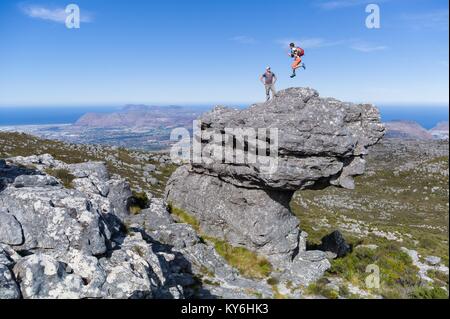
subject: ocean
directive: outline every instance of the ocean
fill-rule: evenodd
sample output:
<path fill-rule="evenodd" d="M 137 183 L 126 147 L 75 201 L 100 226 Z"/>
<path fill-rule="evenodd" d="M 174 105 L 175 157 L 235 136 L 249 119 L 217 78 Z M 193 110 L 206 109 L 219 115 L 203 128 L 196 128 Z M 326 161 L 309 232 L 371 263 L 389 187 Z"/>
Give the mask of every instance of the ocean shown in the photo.
<path fill-rule="evenodd" d="M 381 105 L 379 107 L 383 123 L 384 122 L 398 120 L 403 120 L 414 121 L 418 123 L 423 127 L 427 129 L 433 128 L 436 124 L 440 122 L 449 120 L 449 110 L 448 106 L 410 106 L 412 107 L 404 106 L 397 106 Z"/>
<path fill-rule="evenodd" d="M 76 122 L 84 113 L 93 112 L 105 113 L 118 111 L 122 107 L 113 106 L 115 107 L 102 106 L 90 107 L 84 106 L 81 107 L 0 107 L 0 126 L 23 125 L 65 124 L 70 124 Z M 444 121 L 448 121 L 449 115 L 449 111 L 448 106 L 415 106 L 381 105 L 379 107 L 383 122 L 395 120 L 407 120 L 417 122 L 427 129 L 431 129 L 439 122 Z M 207 110 L 206 106 L 201 106 L 202 110 Z"/>

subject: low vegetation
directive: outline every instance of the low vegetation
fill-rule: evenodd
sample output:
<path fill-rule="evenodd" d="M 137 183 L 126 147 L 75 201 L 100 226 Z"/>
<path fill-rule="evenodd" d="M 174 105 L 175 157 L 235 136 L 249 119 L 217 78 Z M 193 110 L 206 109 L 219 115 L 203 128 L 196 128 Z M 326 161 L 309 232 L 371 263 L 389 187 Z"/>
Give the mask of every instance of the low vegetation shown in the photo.
<path fill-rule="evenodd" d="M 300 219 L 301 228 L 309 234 L 308 241 L 311 246 L 319 244 L 322 237 L 337 229 L 341 231 L 348 242 L 354 247 L 361 246 L 344 258 L 332 261 L 332 267 L 325 277 L 329 279 L 340 278 L 344 280 L 338 293 L 339 297 L 365 297 L 366 295 L 346 295 L 348 286 L 352 285 L 370 296 L 389 298 L 422 298 L 448 296 L 448 274 L 433 271 L 427 275 L 435 281 L 431 285 L 422 283 L 418 275 L 418 269 L 401 249 L 403 247 L 417 251 L 421 257 L 421 262 L 425 256 L 439 256 L 442 260 L 442 264 L 448 266 L 448 214 L 448 157 L 442 156 L 430 157 L 429 152 L 418 148 L 417 152 L 400 150 L 392 151 L 388 149 L 370 153 L 367 164 L 368 172 L 364 175 L 356 178 L 356 190 L 349 190 L 333 187 L 320 190 L 307 190 L 298 192 L 291 203 L 292 210 Z M 372 263 L 380 268 L 381 284 L 380 289 L 367 289 L 364 281 L 367 276 L 366 267 Z M 330 291 L 325 279 L 309 288 L 309 293 L 323 295 L 329 297 L 336 297 L 336 290 Z M 372 244 L 372 249 L 363 247 Z"/>
<path fill-rule="evenodd" d="M 90 161 L 98 161 L 105 162 L 111 174 L 116 174 L 127 180 L 135 191 L 140 192 L 147 191 L 157 196 L 162 196 L 168 179 L 176 168 L 175 165 L 168 163 L 160 163 L 158 159 L 164 153 L 154 153 L 143 151 L 94 145 L 87 145 L 69 144 L 58 141 L 41 139 L 27 134 L 8 132 L 0 132 L 0 158 L 5 158 L 17 156 L 26 156 L 48 154 L 52 155 L 56 159 L 69 164 Z M 152 172 L 148 172 L 145 165 L 154 165 L 156 169 Z"/>
<path fill-rule="evenodd" d="M 74 179 L 76 179 L 77 178 L 68 171 L 69 170 L 63 169 L 47 169 L 46 172 L 47 174 L 52 176 L 60 180 L 62 183 L 64 187 L 69 189 L 73 188 L 73 184 L 72 183 Z"/>
<path fill-rule="evenodd" d="M 130 201 L 129 210 L 131 214 L 136 215 L 140 213 L 143 209 L 148 208 L 149 202 L 148 195 L 144 192 L 139 192 L 133 191 L 133 195 Z"/>
<path fill-rule="evenodd" d="M 236 247 L 231 245 L 225 241 L 215 238 L 204 236 L 204 240 L 209 241 L 214 244 L 216 251 L 232 266 L 239 270 L 242 275 L 251 278 L 265 279 L 272 273 L 272 266 L 267 259 L 243 247 Z"/>
<path fill-rule="evenodd" d="M 172 215 L 180 222 L 191 225 L 201 236 L 203 240 L 210 242 L 213 244 L 216 250 L 229 264 L 235 268 L 244 276 L 251 278 L 267 278 L 272 272 L 272 266 L 267 259 L 243 247 L 236 247 L 223 240 L 202 234 L 200 224 L 197 219 L 181 209 L 169 204 L 169 209 Z"/>

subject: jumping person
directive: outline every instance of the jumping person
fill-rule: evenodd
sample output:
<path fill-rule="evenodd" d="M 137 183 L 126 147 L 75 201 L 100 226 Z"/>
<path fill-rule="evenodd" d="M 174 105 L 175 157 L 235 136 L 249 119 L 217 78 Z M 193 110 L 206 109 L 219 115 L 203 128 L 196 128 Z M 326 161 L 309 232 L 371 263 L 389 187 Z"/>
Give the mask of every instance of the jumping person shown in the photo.
<path fill-rule="evenodd" d="M 277 79 L 276 75 L 272 72 L 270 67 L 267 67 L 265 73 L 260 76 L 260 81 L 265 85 L 266 93 L 266 100 L 269 101 L 270 99 L 270 92 L 272 92 L 272 98 L 276 93 L 275 86 L 274 86 L 277 80 Z"/>
<path fill-rule="evenodd" d="M 295 60 L 292 64 L 292 68 L 293 72 L 290 78 L 294 78 L 296 75 L 296 70 L 301 67 L 304 69 L 306 69 L 305 65 L 302 61 L 302 56 L 304 55 L 305 51 L 301 48 L 296 46 L 295 43 L 290 43 L 290 51 L 289 56 L 293 58 Z"/>

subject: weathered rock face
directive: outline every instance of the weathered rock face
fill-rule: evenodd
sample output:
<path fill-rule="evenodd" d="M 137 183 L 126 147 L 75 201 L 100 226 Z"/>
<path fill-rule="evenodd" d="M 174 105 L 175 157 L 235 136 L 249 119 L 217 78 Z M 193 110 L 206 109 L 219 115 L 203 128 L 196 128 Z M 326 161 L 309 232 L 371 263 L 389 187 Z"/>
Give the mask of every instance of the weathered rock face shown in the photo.
<path fill-rule="evenodd" d="M 4 184 L 0 192 L 0 299 L 9 298 L 179 298 L 185 297 L 183 284 L 176 278 L 181 275 L 192 278 L 186 267 L 172 266 L 175 256 L 168 247 L 162 252 L 164 245 L 149 238 L 144 238 L 140 232 L 129 230 L 124 233 L 123 219 L 128 216 L 126 204 L 132 195 L 127 182 L 121 179 L 110 179 L 104 163 L 96 163 L 68 164 L 55 160 L 49 155 L 9 158 L 7 163 L 1 160 L 0 175 Z M 65 189 L 57 179 L 44 173 L 48 168 L 68 170 L 75 178 L 72 183 L 73 189 Z M 37 167 L 35 169 L 18 166 L 19 163 L 28 167 Z"/>
<path fill-rule="evenodd" d="M 226 240 L 233 245 L 243 245 L 259 253 L 272 257 L 285 257 L 298 247 L 299 234 L 298 225 L 298 219 L 290 213 L 289 202 L 292 196 L 291 192 L 269 191 L 254 189 L 239 188 L 212 176 L 193 173 L 189 171 L 188 167 L 184 166 L 177 170 L 172 176 L 167 189 L 167 195 L 170 202 L 194 215 L 201 225 L 204 232 Z"/>
<path fill-rule="evenodd" d="M 378 142 L 384 134 L 384 128 L 380 122 L 379 111 L 373 105 L 345 103 L 331 98 L 320 98 L 316 90 L 305 88 L 291 88 L 278 93 L 275 98 L 266 103 L 253 105 L 247 109 L 239 110 L 219 107 L 201 117 L 203 135 L 213 132 L 224 132 L 226 128 L 278 129 L 278 166 L 275 172 L 268 174 L 261 173 L 261 163 L 230 164 L 217 161 L 210 163 L 193 163 L 193 168 L 196 173 L 218 176 L 229 183 L 247 188 L 278 189 L 283 191 L 290 190 L 294 191 L 329 182 L 345 187 L 352 186 L 343 180 L 362 174 L 364 170 L 363 156 L 367 154 L 368 148 Z M 204 147 L 211 143 L 203 139 Z M 240 139 L 234 134 L 238 144 Z M 249 144 L 248 148 L 255 147 Z"/>
<path fill-rule="evenodd" d="M 197 138 L 204 150 L 212 150 L 211 154 L 222 154 L 241 145 L 244 151 L 262 149 L 263 159 L 276 159 L 276 169 L 269 172 L 262 167 L 268 163 L 259 160 L 253 161 L 246 157 L 244 161 L 230 162 L 220 156 L 209 156 L 207 161 L 195 161 L 178 169 L 169 180 L 166 190 L 166 199 L 173 206 L 184 210 L 199 220 L 202 231 L 211 236 L 226 239 L 232 244 L 244 246 L 267 256 L 279 268 L 303 270 L 304 275 L 310 269 L 318 270 L 310 278 L 326 268 L 327 263 L 323 254 L 304 256 L 305 245 L 295 217 L 290 213 L 289 203 L 296 190 L 334 185 L 351 189 L 355 187 L 352 177 L 364 173 L 366 155 L 369 147 L 377 143 L 385 135 L 378 110 L 373 105 L 345 103 L 329 98 L 320 98 L 316 90 L 305 88 L 291 88 L 278 93 L 273 100 L 263 104 L 256 104 L 245 110 L 238 110 L 219 107 L 201 117 L 202 136 Z M 258 133 L 257 139 L 242 138 L 242 132 L 248 129 L 278 129 L 277 137 Z M 269 145 L 263 143 L 278 141 L 278 151 L 268 156 Z M 223 143 L 210 137 L 218 134 L 223 136 Z M 239 153 L 231 151 L 231 158 L 235 160 Z"/>

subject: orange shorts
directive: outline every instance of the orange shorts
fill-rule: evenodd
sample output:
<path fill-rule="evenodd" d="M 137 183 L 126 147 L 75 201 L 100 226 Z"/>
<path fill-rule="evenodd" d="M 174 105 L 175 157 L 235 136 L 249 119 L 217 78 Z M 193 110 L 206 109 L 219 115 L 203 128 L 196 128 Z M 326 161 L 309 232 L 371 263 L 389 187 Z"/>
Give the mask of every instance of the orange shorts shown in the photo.
<path fill-rule="evenodd" d="M 301 57 L 296 57 L 295 60 L 292 65 L 292 68 L 295 69 L 299 68 L 300 65 L 302 61 Z"/>

